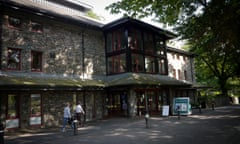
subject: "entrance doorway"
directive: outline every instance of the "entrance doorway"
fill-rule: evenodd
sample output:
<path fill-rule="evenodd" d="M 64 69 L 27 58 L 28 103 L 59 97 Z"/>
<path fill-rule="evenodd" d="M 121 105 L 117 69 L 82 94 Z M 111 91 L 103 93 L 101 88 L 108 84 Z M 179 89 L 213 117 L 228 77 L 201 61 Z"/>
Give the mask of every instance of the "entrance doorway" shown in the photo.
<path fill-rule="evenodd" d="M 108 94 L 106 101 L 108 110 L 108 115 L 111 116 L 122 117 L 127 116 L 128 107 L 127 104 L 128 103 L 127 94 L 124 92 L 122 92 L 118 93 L 120 92 L 116 93 L 118 92 L 114 93 Z"/>
<path fill-rule="evenodd" d="M 167 93 L 165 89 L 136 89 L 135 92 L 136 92 L 137 104 L 137 116 L 141 116 L 146 114 L 146 110 L 148 110 L 149 114 L 152 115 L 160 115 L 162 111 L 162 106 L 168 104 L 168 102 Z"/>

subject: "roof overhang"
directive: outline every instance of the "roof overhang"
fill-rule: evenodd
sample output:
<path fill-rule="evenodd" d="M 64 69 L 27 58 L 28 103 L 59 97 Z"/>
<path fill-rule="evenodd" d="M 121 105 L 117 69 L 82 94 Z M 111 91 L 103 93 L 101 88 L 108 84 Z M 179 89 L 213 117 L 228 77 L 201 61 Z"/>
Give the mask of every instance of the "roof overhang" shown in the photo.
<path fill-rule="evenodd" d="M 128 17 L 124 17 L 109 23 L 103 26 L 103 30 L 106 31 L 114 29 L 121 26 L 128 25 L 134 25 L 134 27 L 139 27 L 144 29 L 145 30 L 151 31 L 156 33 L 160 35 L 163 35 L 168 41 L 168 39 L 172 39 L 177 37 L 177 35 L 171 32 L 160 28 L 144 22 L 139 20 Z"/>
<path fill-rule="evenodd" d="M 107 79 L 106 86 L 110 87 L 115 86 L 134 85 L 148 85 L 165 86 L 191 86 L 191 83 L 190 83 L 183 81 L 177 80 L 168 76 L 160 75 L 149 74 L 139 73 L 125 73 L 116 75 L 108 76 L 107 75 Z"/>

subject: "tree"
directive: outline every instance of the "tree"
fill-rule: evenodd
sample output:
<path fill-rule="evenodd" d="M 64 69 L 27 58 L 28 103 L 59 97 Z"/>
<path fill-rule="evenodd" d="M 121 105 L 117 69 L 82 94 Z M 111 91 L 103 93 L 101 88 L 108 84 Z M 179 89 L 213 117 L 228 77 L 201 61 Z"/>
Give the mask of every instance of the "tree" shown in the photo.
<path fill-rule="evenodd" d="M 154 20 L 169 25 L 174 26 L 174 30 L 178 33 L 181 39 L 187 40 L 192 47 L 190 50 L 198 55 L 196 59 L 196 65 L 198 73 L 205 72 L 206 76 L 202 75 L 199 79 L 211 77 L 213 80 L 217 79 L 217 83 L 222 92 L 223 96 L 227 94 L 226 82 L 229 78 L 239 76 L 240 58 L 238 55 L 240 54 L 240 1 L 238 0 L 130 0 L 122 0 L 122 1 L 109 5 L 106 9 L 110 10 L 111 13 L 121 13 L 136 18 L 141 18 L 149 16 L 154 17 Z"/>

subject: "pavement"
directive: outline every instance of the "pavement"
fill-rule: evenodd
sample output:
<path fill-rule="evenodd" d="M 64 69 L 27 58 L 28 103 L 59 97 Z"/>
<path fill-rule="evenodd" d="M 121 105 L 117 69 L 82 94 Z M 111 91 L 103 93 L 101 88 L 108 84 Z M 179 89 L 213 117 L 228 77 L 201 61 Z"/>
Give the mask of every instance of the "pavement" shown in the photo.
<path fill-rule="evenodd" d="M 42 144 L 86 144 L 84 143 L 93 144 L 137 144 L 157 144 L 161 143 L 166 144 L 188 144 L 192 143 L 197 144 L 235 144 L 240 143 L 240 106 L 238 105 L 231 106 L 219 107 L 214 110 L 208 109 L 203 109 L 201 114 L 197 109 L 193 110 L 193 114 L 189 116 L 181 116 L 179 120 L 177 116 L 160 117 L 151 117 L 148 122 L 149 126 L 147 128 L 145 118 L 114 118 L 86 123 L 84 127 L 78 128 L 78 134 L 74 136 L 73 129 L 68 128 L 66 132 L 61 132 L 60 128 L 46 129 L 42 129 L 38 131 L 27 131 L 15 133 L 6 133 L 5 137 L 5 144 L 33 144 L 37 143 Z"/>

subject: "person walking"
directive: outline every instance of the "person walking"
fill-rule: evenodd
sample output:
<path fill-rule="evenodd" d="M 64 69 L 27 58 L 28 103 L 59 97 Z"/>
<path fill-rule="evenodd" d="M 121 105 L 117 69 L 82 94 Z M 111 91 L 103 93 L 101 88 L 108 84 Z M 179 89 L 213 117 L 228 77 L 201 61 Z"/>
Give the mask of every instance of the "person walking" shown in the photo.
<path fill-rule="evenodd" d="M 81 120 L 81 114 L 83 114 L 84 116 L 85 113 L 81 105 L 81 102 L 79 101 L 78 100 L 78 104 L 77 104 L 75 112 L 76 112 L 76 117 L 79 122 L 80 127 L 82 125 Z"/>
<path fill-rule="evenodd" d="M 62 133 L 63 132 L 67 131 L 64 129 L 66 129 L 66 125 L 67 125 L 69 120 L 71 120 L 71 119 L 70 104 L 67 102 L 64 108 L 63 121 Z M 72 123 L 71 126 L 73 129 Z"/>

